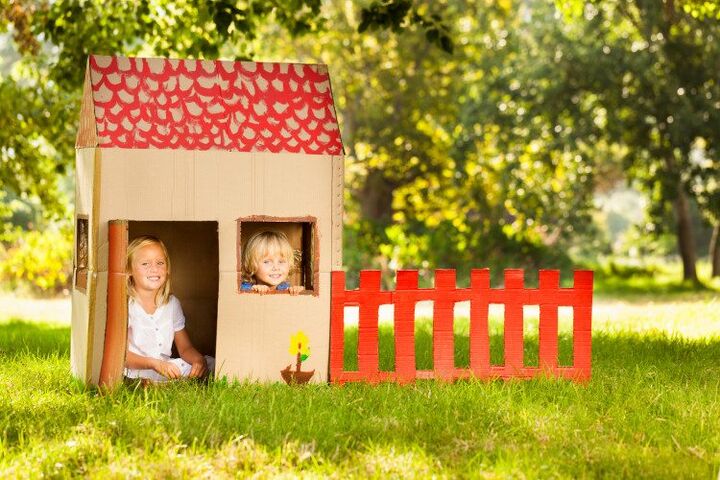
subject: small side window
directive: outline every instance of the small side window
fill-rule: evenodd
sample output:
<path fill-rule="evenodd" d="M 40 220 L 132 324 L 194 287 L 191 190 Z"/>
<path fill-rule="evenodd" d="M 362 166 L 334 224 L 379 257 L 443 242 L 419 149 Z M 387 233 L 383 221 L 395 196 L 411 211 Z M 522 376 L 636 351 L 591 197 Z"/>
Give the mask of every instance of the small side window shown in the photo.
<path fill-rule="evenodd" d="M 88 217 L 78 216 L 76 221 L 75 244 L 75 279 L 74 284 L 76 289 L 86 290 L 87 286 L 88 274 L 89 244 Z"/>
<path fill-rule="evenodd" d="M 237 271 L 238 291 L 242 291 L 242 283 L 249 280 L 249 273 L 243 270 L 243 252 L 249 239 L 254 235 L 263 231 L 276 231 L 284 233 L 293 249 L 294 257 L 294 266 L 288 277 L 288 281 L 292 286 L 300 285 L 304 287 L 304 291 L 317 295 L 316 289 L 318 284 L 319 270 L 319 260 L 317 226 L 315 217 L 292 218 L 260 216 L 238 218 L 237 223 Z"/>

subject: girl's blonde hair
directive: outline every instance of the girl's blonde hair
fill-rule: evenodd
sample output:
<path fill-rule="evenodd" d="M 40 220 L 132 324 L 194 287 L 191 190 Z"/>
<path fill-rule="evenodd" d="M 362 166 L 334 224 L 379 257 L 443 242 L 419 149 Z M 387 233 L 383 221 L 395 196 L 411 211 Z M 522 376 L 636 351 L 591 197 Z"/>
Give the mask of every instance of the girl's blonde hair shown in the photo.
<path fill-rule="evenodd" d="M 255 274 L 260 261 L 267 255 L 280 254 L 289 264 L 289 271 L 292 272 L 295 266 L 295 256 L 294 251 L 287 237 L 284 233 L 277 231 L 261 231 L 251 236 L 244 248 L 242 254 L 243 280 L 248 281 L 255 281 Z"/>
<path fill-rule="evenodd" d="M 150 245 L 155 245 L 159 246 L 163 253 L 166 263 L 166 281 L 156 294 L 155 302 L 157 306 L 163 305 L 168 302 L 171 291 L 170 283 L 171 275 L 171 264 L 167 249 L 163 242 L 157 237 L 148 235 L 144 235 L 134 239 L 128 246 L 127 250 L 125 270 L 127 282 L 127 292 L 130 297 L 136 298 L 136 293 L 134 280 L 132 276 L 132 262 L 135 254 L 141 249 Z"/>

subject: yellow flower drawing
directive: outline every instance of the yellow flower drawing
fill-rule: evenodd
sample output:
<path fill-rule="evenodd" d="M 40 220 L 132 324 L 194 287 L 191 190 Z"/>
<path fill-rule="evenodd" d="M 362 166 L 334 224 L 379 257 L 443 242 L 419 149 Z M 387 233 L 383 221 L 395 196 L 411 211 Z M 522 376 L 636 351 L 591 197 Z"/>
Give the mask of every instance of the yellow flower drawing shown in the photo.
<path fill-rule="evenodd" d="M 300 355 L 300 360 L 304 361 L 308 358 L 310 354 L 309 343 L 307 336 L 301 330 L 292 335 L 291 338 L 289 352 L 292 355 Z"/>

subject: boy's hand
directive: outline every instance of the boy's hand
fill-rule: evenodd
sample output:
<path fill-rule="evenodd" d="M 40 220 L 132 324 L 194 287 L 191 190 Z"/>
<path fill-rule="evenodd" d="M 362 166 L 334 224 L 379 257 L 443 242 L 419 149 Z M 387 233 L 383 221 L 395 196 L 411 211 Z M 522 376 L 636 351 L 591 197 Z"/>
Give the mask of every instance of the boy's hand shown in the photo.
<path fill-rule="evenodd" d="M 167 378 L 172 379 L 177 379 L 181 377 L 181 372 L 179 368 L 173 363 L 160 360 L 157 360 L 153 366 L 153 369 L 159 374 Z"/>
<path fill-rule="evenodd" d="M 252 290 L 258 293 L 263 294 L 267 293 L 269 291 L 269 287 L 270 286 L 257 284 L 252 286 Z"/>
<path fill-rule="evenodd" d="M 191 364 L 191 370 L 188 376 L 190 378 L 199 378 L 204 377 L 208 370 L 206 360 L 204 356 L 201 356 L 200 360 L 196 361 Z"/>
<path fill-rule="evenodd" d="M 297 295 L 304 290 L 304 287 L 302 286 L 292 286 L 288 288 L 288 291 L 290 295 Z"/>

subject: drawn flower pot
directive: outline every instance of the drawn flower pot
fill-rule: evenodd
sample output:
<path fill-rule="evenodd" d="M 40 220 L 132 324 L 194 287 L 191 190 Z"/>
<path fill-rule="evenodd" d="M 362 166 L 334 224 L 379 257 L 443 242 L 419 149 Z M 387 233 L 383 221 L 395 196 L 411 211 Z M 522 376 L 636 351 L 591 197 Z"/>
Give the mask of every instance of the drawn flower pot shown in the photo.
<path fill-rule="evenodd" d="M 303 371 L 291 370 L 289 364 L 285 369 L 280 372 L 284 380 L 288 385 L 297 384 L 305 384 L 311 379 L 314 374 L 315 370 L 309 371 Z"/>
<path fill-rule="evenodd" d="M 291 337 L 291 340 L 289 352 L 296 357 L 295 371 L 291 369 L 291 364 L 280 372 L 282 377 L 288 385 L 297 384 L 303 384 L 308 383 L 316 370 L 308 371 L 302 371 L 302 362 L 306 360 L 309 356 L 309 348 L 307 336 L 303 332 L 299 331 Z"/>

